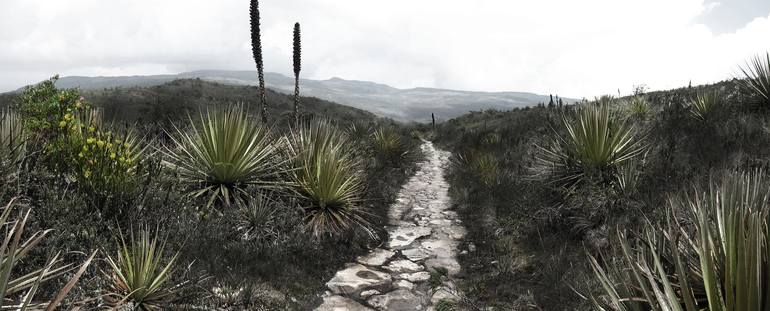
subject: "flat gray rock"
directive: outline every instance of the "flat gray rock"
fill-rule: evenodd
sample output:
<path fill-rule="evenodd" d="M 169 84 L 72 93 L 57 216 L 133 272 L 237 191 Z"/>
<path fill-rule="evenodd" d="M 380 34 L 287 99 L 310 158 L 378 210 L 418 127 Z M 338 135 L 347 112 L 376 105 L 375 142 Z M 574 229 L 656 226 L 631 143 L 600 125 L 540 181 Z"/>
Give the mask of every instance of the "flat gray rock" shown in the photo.
<path fill-rule="evenodd" d="M 377 287 L 381 287 L 389 285 L 391 281 L 391 277 L 389 274 L 371 269 L 359 264 L 355 264 L 342 270 L 338 271 L 330 281 L 326 283 L 327 287 L 335 294 L 340 294 L 353 295 L 365 289 L 369 289 Z"/>
<path fill-rule="evenodd" d="M 408 259 L 415 262 L 421 261 L 430 257 L 430 252 L 427 251 L 421 248 L 415 248 L 413 249 L 406 249 L 401 251 L 402 255 Z"/>
<path fill-rule="evenodd" d="M 314 310 L 319 311 L 373 311 L 373 309 L 366 307 L 355 301 L 351 299 L 340 296 L 335 295 L 335 296 L 324 297 L 322 304 Z"/>
<path fill-rule="evenodd" d="M 427 304 L 425 297 L 418 296 L 414 293 L 406 289 L 399 289 L 392 292 L 382 295 L 373 296 L 367 300 L 367 303 L 379 310 L 401 311 L 414 310 L 424 310 Z"/>
<path fill-rule="evenodd" d="M 415 272 L 424 270 L 423 266 L 408 260 L 396 260 L 385 266 L 382 267 L 382 268 L 393 273 Z"/>
<path fill-rule="evenodd" d="M 422 237 L 430 235 L 432 231 L 432 229 L 428 227 L 400 227 L 390 233 L 390 239 L 388 243 L 388 247 L 392 249 L 401 249 L 406 247 L 413 243 L 416 240 Z"/>
<path fill-rule="evenodd" d="M 426 271 L 422 271 L 420 272 L 410 273 L 406 273 L 398 275 L 397 278 L 407 280 L 414 283 L 420 282 L 424 282 L 430 279 L 430 273 Z"/>
<path fill-rule="evenodd" d="M 395 255 L 393 251 L 382 249 L 376 249 L 364 256 L 360 256 L 355 260 L 362 264 L 369 266 L 380 266 L 386 263 L 389 259 Z"/>

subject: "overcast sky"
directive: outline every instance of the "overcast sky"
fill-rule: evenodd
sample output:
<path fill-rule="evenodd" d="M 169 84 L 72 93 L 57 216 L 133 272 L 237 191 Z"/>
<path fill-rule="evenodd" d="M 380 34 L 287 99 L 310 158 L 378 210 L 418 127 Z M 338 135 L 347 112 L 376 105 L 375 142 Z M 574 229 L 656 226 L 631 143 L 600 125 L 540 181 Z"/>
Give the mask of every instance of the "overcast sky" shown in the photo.
<path fill-rule="evenodd" d="M 534 0 L 388 0 L 262 0 L 261 7 L 266 71 L 291 73 L 291 43 L 293 22 L 301 22 L 303 33 L 303 77 L 317 79 L 335 77 L 379 82 L 402 88 L 417 86 L 489 91 L 525 91 L 579 98 L 630 91 L 634 85 L 644 84 L 657 89 L 712 82 L 732 77 L 747 57 L 770 50 L 770 1 L 766 0 Z M 202 69 L 254 69 L 250 51 L 247 0 L 66 0 L 1 0 L 0 5 L 0 91 L 8 91 L 59 73 L 63 75 L 125 75 L 174 73 Z"/>

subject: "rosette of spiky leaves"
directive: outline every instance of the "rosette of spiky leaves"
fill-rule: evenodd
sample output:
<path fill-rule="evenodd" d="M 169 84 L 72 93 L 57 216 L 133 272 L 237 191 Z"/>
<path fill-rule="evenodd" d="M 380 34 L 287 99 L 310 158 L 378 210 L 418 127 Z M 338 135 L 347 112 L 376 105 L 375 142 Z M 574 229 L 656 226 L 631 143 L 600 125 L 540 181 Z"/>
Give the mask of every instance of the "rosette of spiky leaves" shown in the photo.
<path fill-rule="evenodd" d="M 693 117 L 697 119 L 702 121 L 706 121 L 714 117 L 715 112 L 719 109 L 722 104 L 722 99 L 721 94 L 717 91 L 713 91 L 709 92 L 705 92 L 697 95 L 698 96 L 694 100 L 690 102 L 690 111 Z"/>
<path fill-rule="evenodd" d="M 646 117 L 650 111 L 650 104 L 644 96 L 633 96 L 628 102 L 628 109 L 631 116 L 642 118 Z"/>
<path fill-rule="evenodd" d="M 118 253 L 114 258 L 107 254 L 107 262 L 111 270 L 106 274 L 110 280 L 110 292 L 107 296 L 110 303 L 118 307 L 127 303 L 131 303 L 142 310 L 161 310 L 168 307 L 169 302 L 173 301 L 178 291 L 187 283 L 171 284 L 170 280 L 179 252 L 175 253 L 170 258 L 166 258 L 166 240 L 161 238 L 158 233 L 145 228 L 141 228 L 136 236 L 132 230 L 128 237 L 128 244 L 122 232 L 119 232 Z"/>
<path fill-rule="evenodd" d="M 250 0 L 250 20 L 251 38 L 253 57 L 254 57 L 258 73 L 259 92 L 262 116 L 262 120 L 266 122 L 268 118 L 267 102 L 264 75 L 262 50 L 260 28 L 260 17 L 259 4 L 258 0 Z"/>
<path fill-rule="evenodd" d="M 14 272 L 15 268 L 26 256 L 34 248 L 46 237 L 50 230 L 38 231 L 25 239 L 23 238 L 31 210 L 22 210 L 14 220 L 11 215 L 16 208 L 16 197 L 4 207 L 0 217 L 0 230 L 5 233 L 1 240 L 0 251 L 0 309 L 9 310 L 55 310 L 69 292 L 73 288 L 88 266 L 96 253 L 94 252 L 81 266 L 66 285 L 61 288 L 53 300 L 45 303 L 32 302 L 37 291 L 43 283 L 73 270 L 73 264 L 64 264 L 57 253 L 45 263 L 44 267 L 21 275 Z"/>
<path fill-rule="evenodd" d="M 609 303 L 602 303 L 600 299 L 590 297 L 599 310 L 684 310 L 688 311 L 705 310 L 767 310 L 770 306 L 770 284 L 767 280 L 770 273 L 770 248 L 767 243 L 770 233 L 768 228 L 770 200 L 770 188 L 762 171 L 758 170 L 748 173 L 730 172 L 719 178 L 712 176 L 708 189 L 697 189 L 685 197 L 672 199 L 668 202 L 673 211 L 682 210 L 686 212 L 685 221 L 674 221 L 673 212 L 665 229 L 647 223 L 646 238 L 640 239 L 636 248 L 632 248 L 624 233 L 619 234 L 619 240 L 623 253 L 623 262 L 601 264 L 593 257 L 589 258 L 595 273 L 603 288 Z"/>
<path fill-rule="evenodd" d="M 766 52 L 765 57 L 758 55 L 750 59 L 745 66 L 740 68 L 740 69 L 744 76 L 743 79 L 738 80 L 742 90 L 748 97 L 751 101 L 751 103 L 766 108 L 770 107 L 770 52 Z"/>
<path fill-rule="evenodd" d="M 304 209 L 307 227 L 317 236 L 328 234 L 337 234 L 352 229 L 363 229 L 371 234 L 368 221 L 364 218 L 367 214 L 361 206 L 364 187 L 364 177 L 360 158 L 351 151 L 354 147 L 345 134 L 328 120 L 315 120 L 301 125 L 290 133 L 289 142 L 289 151 L 294 160 L 293 181 L 296 185 L 296 193 Z"/>
<path fill-rule="evenodd" d="M 295 81 L 294 104 L 294 114 L 295 122 L 299 122 L 299 107 L 300 103 L 299 88 L 299 76 L 301 69 L 301 43 L 300 24 L 296 22 L 294 26 L 293 37 L 293 68 Z"/>
<path fill-rule="evenodd" d="M 642 138 L 636 133 L 636 129 L 628 122 L 613 116 L 610 110 L 611 99 L 601 99 L 596 103 L 590 103 L 579 107 L 575 117 L 571 118 L 564 116 L 562 120 L 566 135 L 554 134 L 554 138 L 547 146 L 538 146 L 539 152 L 536 157 L 539 171 L 552 181 L 567 186 L 573 186 L 588 179 L 604 183 L 614 182 L 618 167 L 642 154 L 646 148 Z"/>
<path fill-rule="evenodd" d="M 233 200 L 248 195 L 247 187 L 251 186 L 266 187 L 275 187 L 279 185 L 278 176 L 286 171 L 285 166 L 287 160 L 280 152 L 280 140 L 276 139 L 266 125 L 248 114 L 241 104 L 224 108 L 211 109 L 199 114 L 199 118 L 196 122 L 190 117 L 190 130 L 186 131 L 177 127 L 171 136 L 175 147 L 166 149 L 167 165 L 177 171 L 182 181 L 194 188 L 191 193 L 194 197 L 207 196 L 209 208 L 218 198 L 229 207 Z"/>
<path fill-rule="evenodd" d="M 387 162 L 393 163 L 397 163 L 400 159 L 404 157 L 406 152 L 400 136 L 396 131 L 396 130 L 390 127 L 381 127 L 374 130 L 371 135 L 371 143 L 373 150 L 375 156 Z"/>

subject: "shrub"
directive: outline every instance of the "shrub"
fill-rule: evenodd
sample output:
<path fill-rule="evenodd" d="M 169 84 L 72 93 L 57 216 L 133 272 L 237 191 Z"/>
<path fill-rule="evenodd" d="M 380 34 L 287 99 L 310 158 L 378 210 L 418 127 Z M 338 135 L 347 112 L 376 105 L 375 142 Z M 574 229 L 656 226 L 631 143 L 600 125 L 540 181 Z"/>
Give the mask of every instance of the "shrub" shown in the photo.
<path fill-rule="evenodd" d="M 305 212 L 307 227 L 317 236 L 327 233 L 333 234 L 356 228 L 361 228 L 370 232 L 368 221 L 364 217 L 366 213 L 361 206 L 361 198 L 364 186 L 364 177 L 359 158 L 350 152 L 353 146 L 345 134 L 327 120 L 316 120 L 304 124 L 290 133 L 289 142 L 290 156 L 294 158 L 294 169 L 291 174 L 296 187 L 296 193 Z"/>
<path fill-rule="evenodd" d="M 171 136 L 175 146 L 164 150 L 168 159 L 165 163 L 179 174 L 180 178 L 194 190 L 190 193 L 195 197 L 207 196 L 209 208 L 217 198 L 229 206 L 234 199 L 248 196 L 247 186 L 257 186 L 266 188 L 279 186 L 277 177 L 285 171 L 284 165 L 288 162 L 280 153 L 280 143 L 271 133 L 269 128 L 257 119 L 251 118 L 241 105 L 215 110 L 210 110 L 200 114 L 200 119 L 196 122 L 190 118 L 191 131 L 186 131 L 174 126 L 175 132 Z"/>
<path fill-rule="evenodd" d="M 491 187 L 499 183 L 501 175 L 501 169 L 497 159 L 493 154 L 476 151 L 468 153 L 455 155 L 452 160 L 452 164 L 459 170 L 475 178 L 487 187 Z"/>
<path fill-rule="evenodd" d="M 628 102 L 628 108 L 630 115 L 636 117 L 645 118 L 649 114 L 651 109 L 649 103 L 645 97 L 641 96 L 633 96 Z"/>
<path fill-rule="evenodd" d="M 602 183 L 612 182 L 617 174 L 618 167 L 642 154 L 646 147 L 642 139 L 631 124 L 618 119 L 611 114 L 608 100 L 604 99 L 605 103 L 588 104 L 578 108 L 575 120 L 563 116 L 563 125 L 568 135 L 561 135 L 555 132 L 555 137 L 546 147 L 538 146 L 539 152 L 536 157 L 538 173 L 542 174 L 556 182 L 566 185 L 571 185 L 588 180 L 598 181 Z"/>
<path fill-rule="evenodd" d="M 107 276 L 111 282 L 111 290 L 106 299 L 117 307 L 129 303 L 142 310 L 159 310 L 166 306 L 173 300 L 175 295 L 186 283 L 170 284 L 170 278 L 179 253 L 174 254 L 170 259 L 165 260 L 166 252 L 166 242 L 158 236 L 157 231 L 154 235 L 149 229 L 141 228 L 137 236 L 131 231 L 128 245 L 121 232 L 119 238 L 118 253 L 115 258 L 108 255 L 107 260 L 112 272 Z"/>
<path fill-rule="evenodd" d="M 619 310 L 701 310 L 705 308 L 712 310 L 765 310 L 770 308 L 767 298 L 770 288 L 767 278 L 770 273 L 770 247 L 766 242 L 770 235 L 768 224 L 770 208 L 770 190 L 761 171 L 749 173 L 729 173 L 720 179 L 713 178 L 707 190 L 696 190 L 687 198 L 669 200 L 672 210 L 685 209 L 687 219 L 680 221 L 669 221 L 668 228 L 658 228 L 648 224 L 643 238 L 638 241 L 636 249 L 632 248 L 624 233 L 619 234 L 623 257 L 622 266 L 613 268 L 613 264 L 604 262 L 610 270 L 605 270 L 594 257 L 590 257 L 591 264 L 609 300 L 607 304 L 594 297 L 590 297 L 597 308 Z M 694 228 L 689 229 L 690 222 Z"/>
<path fill-rule="evenodd" d="M 697 95 L 696 99 L 690 102 L 690 111 L 693 117 L 699 120 L 703 121 L 707 121 L 713 118 L 715 114 L 722 104 L 722 98 L 718 91 L 714 91 L 702 93 Z"/>
<path fill-rule="evenodd" d="M 770 106 L 770 52 L 767 52 L 764 58 L 758 55 L 749 60 L 745 67 L 741 67 L 740 69 L 744 76 L 744 78 L 739 80 L 739 84 L 743 92 L 751 102 L 750 103 L 766 108 Z"/>

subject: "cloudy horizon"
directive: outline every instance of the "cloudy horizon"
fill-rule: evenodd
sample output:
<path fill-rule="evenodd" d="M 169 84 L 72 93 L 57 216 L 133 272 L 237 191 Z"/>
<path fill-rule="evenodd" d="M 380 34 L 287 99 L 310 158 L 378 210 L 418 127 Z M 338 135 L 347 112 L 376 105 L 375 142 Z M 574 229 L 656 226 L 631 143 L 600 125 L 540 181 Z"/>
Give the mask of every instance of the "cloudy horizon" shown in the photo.
<path fill-rule="evenodd" d="M 582 1 L 554 0 L 521 2 L 494 0 L 467 1 L 441 0 L 375 2 L 347 0 L 294 1 L 261 1 L 261 5 L 263 50 L 266 71 L 291 74 L 291 31 L 295 21 L 302 23 L 303 45 L 303 78 L 326 79 L 333 77 L 382 83 L 401 88 L 430 87 L 478 91 L 520 91 L 547 94 L 551 93 L 576 98 L 630 92 L 634 86 L 643 84 L 657 90 L 730 79 L 747 58 L 770 49 L 770 1 L 756 0 L 709 1 L 703 0 L 592 0 Z M 41 0 L 7 0 L 0 4 L 0 92 L 13 90 L 56 74 L 94 76 L 170 74 L 203 69 L 254 70 L 249 41 L 248 1 L 161 1 L 117 1 L 79 0 L 54 2 Z"/>

